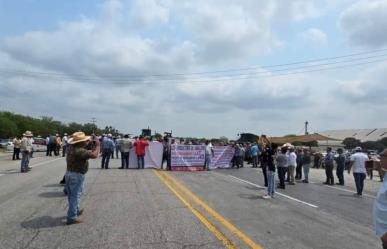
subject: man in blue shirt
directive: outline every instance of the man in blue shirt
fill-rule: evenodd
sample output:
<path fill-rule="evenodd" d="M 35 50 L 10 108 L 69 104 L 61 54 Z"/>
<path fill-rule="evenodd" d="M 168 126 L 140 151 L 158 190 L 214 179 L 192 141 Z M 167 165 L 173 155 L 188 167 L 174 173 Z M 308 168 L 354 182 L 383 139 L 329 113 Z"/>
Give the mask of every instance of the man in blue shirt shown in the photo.
<path fill-rule="evenodd" d="M 101 146 L 102 151 L 102 155 L 101 168 L 104 169 L 108 169 L 109 167 L 109 161 L 111 156 L 114 151 L 115 146 L 113 141 L 112 139 L 112 135 L 110 134 L 108 134 L 108 136 L 103 138 Z"/>
<path fill-rule="evenodd" d="M 252 157 L 253 168 L 257 168 L 258 166 L 258 157 L 259 149 L 257 144 L 256 143 L 252 143 L 254 144 L 250 147 L 250 153 Z"/>

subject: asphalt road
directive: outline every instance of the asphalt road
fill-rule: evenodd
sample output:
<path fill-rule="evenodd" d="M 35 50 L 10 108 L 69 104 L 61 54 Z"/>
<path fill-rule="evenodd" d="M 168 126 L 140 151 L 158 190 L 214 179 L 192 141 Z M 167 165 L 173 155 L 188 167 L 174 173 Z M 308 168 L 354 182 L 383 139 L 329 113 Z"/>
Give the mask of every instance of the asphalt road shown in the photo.
<path fill-rule="evenodd" d="M 65 218 L 67 207 L 67 200 L 58 184 L 65 171 L 65 161 L 60 157 L 48 158 L 37 153 L 30 163 L 33 167 L 31 172 L 25 174 L 19 173 L 19 161 L 10 161 L 8 157 L 0 157 L 0 248 L 137 248 L 269 248 L 273 249 L 288 248 L 300 249 L 309 248 L 371 249 L 380 248 L 380 244 L 373 231 L 372 222 L 372 206 L 375 193 L 370 191 L 361 199 L 353 197 L 351 187 L 337 187 L 333 188 L 322 185 L 320 179 L 313 179 L 311 184 L 297 184 L 279 192 L 273 200 L 263 200 L 263 178 L 260 170 L 250 168 L 210 171 L 212 172 L 170 172 L 151 170 L 118 170 L 120 160 L 115 159 L 111 161 L 112 169 L 104 170 L 99 168 L 100 159 L 92 160 L 85 184 L 85 192 L 82 198 L 82 206 L 86 209 L 83 216 L 84 224 L 65 226 Z"/>

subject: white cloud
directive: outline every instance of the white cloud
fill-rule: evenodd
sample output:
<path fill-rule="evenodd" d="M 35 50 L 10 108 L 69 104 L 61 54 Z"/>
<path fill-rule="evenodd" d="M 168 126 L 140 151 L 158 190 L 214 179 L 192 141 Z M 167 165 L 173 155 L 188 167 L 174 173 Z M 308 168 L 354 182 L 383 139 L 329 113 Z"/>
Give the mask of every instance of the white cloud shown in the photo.
<path fill-rule="evenodd" d="M 311 43 L 314 45 L 322 45 L 327 43 L 327 37 L 326 33 L 325 33 L 319 29 L 313 28 L 307 30 L 302 33 L 302 38 L 306 41 Z"/>
<path fill-rule="evenodd" d="M 0 104 L 11 110 L 26 113 L 36 113 L 55 116 L 59 114 L 67 120 L 84 120 L 96 116 L 101 125 L 112 124 L 125 131 L 134 133 L 149 125 L 160 131 L 172 129 L 181 135 L 215 136 L 236 134 L 243 128 L 258 132 L 262 128 L 266 133 L 282 127 L 283 133 L 296 133 L 288 128 L 304 119 L 305 115 L 312 115 L 317 112 L 308 106 L 318 107 L 320 99 L 328 100 L 329 96 L 319 88 L 327 82 L 318 77 L 303 74 L 269 78 L 255 77 L 253 72 L 250 79 L 227 81 L 214 81 L 209 75 L 173 75 L 179 73 L 210 71 L 219 68 L 230 68 L 241 67 L 274 50 L 283 42 L 275 34 L 274 25 L 279 20 L 286 22 L 297 22 L 310 18 L 320 17 L 333 5 L 331 1 L 281 1 L 247 0 L 235 2 L 230 0 L 199 1 L 157 1 L 153 0 L 141 1 L 110 0 L 100 5 L 98 15 L 85 17 L 61 24 L 53 31 L 30 31 L 18 36 L 7 37 L 0 42 L 0 67 L 5 67 L 45 73 L 38 77 L 27 77 L 17 73 L 5 75 L 0 83 Z M 320 30 L 310 30 L 308 38 L 318 42 L 326 39 Z M 149 77 L 144 81 L 139 75 L 154 75 L 169 74 L 164 85 L 155 81 L 161 77 Z M 29 100 L 40 100 L 27 102 L 23 99 L 27 93 Z M 321 105 L 318 110 L 323 110 L 327 106 Z M 258 68 L 256 72 L 269 72 Z M 209 82 L 192 82 L 196 79 Z M 62 76 L 52 76 L 53 72 Z"/>
<path fill-rule="evenodd" d="M 350 43 L 357 45 L 368 47 L 382 47 L 387 45 L 387 34 L 386 30 L 387 24 L 387 1 L 383 0 L 374 0 L 370 1 L 364 0 L 360 0 L 355 3 L 343 11 L 339 21 L 339 25 L 342 30 L 348 37 Z"/>

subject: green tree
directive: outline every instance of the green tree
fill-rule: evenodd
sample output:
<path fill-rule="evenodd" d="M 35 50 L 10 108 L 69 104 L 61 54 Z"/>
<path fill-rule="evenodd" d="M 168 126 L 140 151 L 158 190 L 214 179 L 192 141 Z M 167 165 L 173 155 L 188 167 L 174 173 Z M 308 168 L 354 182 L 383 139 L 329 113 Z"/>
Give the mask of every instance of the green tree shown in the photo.
<path fill-rule="evenodd" d="M 343 143 L 346 149 L 354 149 L 356 147 L 361 145 L 361 141 L 357 139 L 350 137 L 346 138 L 345 138 L 342 143 Z"/>
<path fill-rule="evenodd" d="M 18 135 L 18 132 L 16 124 L 12 121 L 6 117 L 0 117 L 0 138 L 9 138 L 14 137 Z"/>

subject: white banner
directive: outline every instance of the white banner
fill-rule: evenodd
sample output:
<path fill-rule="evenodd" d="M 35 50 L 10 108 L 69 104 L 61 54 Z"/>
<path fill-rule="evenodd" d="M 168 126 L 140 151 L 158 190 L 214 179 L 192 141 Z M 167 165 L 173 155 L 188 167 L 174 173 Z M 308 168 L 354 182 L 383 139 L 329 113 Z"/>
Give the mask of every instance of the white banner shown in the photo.
<path fill-rule="evenodd" d="M 171 166 L 172 170 L 181 171 L 199 171 L 203 170 L 204 165 L 205 153 L 205 146 L 201 145 L 183 145 L 175 144 L 171 146 Z"/>
<path fill-rule="evenodd" d="M 210 169 L 223 168 L 230 168 L 230 163 L 234 155 L 235 149 L 231 146 L 213 146 L 214 153 L 214 157 L 211 158 L 211 160 Z"/>
<path fill-rule="evenodd" d="M 153 142 L 149 142 L 149 146 L 146 147 L 145 155 L 144 160 L 145 168 L 155 168 L 160 169 L 161 167 L 163 152 L 163 147 L 162 143 L 155 141 Z M 135 152 L 135 147 L 133 147 L 130 152 L 129 159 L 129 167 L 132 168 L 137 168 L 138 166 L 137 160 L 137 156 Z"/>

